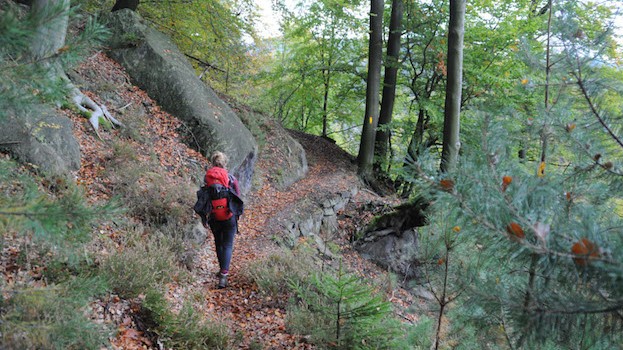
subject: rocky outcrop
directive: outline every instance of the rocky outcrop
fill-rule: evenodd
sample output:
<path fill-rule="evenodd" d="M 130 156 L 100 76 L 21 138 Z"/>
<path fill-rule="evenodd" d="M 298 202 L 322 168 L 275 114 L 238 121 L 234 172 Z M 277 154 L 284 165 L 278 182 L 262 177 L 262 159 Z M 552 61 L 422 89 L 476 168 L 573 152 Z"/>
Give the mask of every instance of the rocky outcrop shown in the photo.
<path fill-rule="evenodd" d="M 271 148 L 269 152 L 263 152 L 262 157 L 271 167 L 271 172 L 266 174 L 258 174 L 257 178 L 264 176 L 276 187 L 282 191 L 297 181 L 305 177 L 309 170 L 306 152 L 302 145 L 285 129 L 280 125 L 276 119 L 255 111 L 248 107 L 227 99 L 227 97 L 222 97 L 236 112 L 246 126 L 255 136 L 260 143 L 269 144 Z"/>
<path fill-rule="evenodd" d="M 418 227 L 423 226 L 426 220 L 422 210 L 427 206 L 423 203 L 416 202 L 399 206 L 393 211 L 379 217 L 367 226 L 360 238 L 355 243 L 355 248 L 360 252 L 362 256 L 373 261 L 387 270 L 397 273 L 408 279 L 417 278 L 419 260 L 418 259 Z"/>
<path fill-rule="evenodd" d="M 404 231 L 398 231 L 392 228 L 387 228 L 381 230 L 369 232 L 360 240 L 356 242 L 356 249 L 360 252 L 363 257 L 373 261 L 380 266 L 388 270 L 401 275 L 408 279 L 417 277 L 418 255 L 418 231 L 414 228 Z"/>
<path fill-rule="evenodd" d="M 80 167 L 80 147 L 73 135 L 71 120 L 59 114 L 56 109 L 47 106 L 32 104 L 27 110 L 21 111 L 11 110 L 5 111 L 7 118 L 0 118 L 0 150 L 10 154 L 22 163 L 28 163 L 35 167 L 41 174 L 68 177 L 71 171 L 77 171 Z"/>
<path fill-rule="evenodd" d="M 331 257 L 333 257 L 333 253 L 326 247 L 327 238 L 332 236 L 338 229 L 338 214 L 344 209 L 347 204 L 357 193 L 357 189 L 355 186 L 351 191 L 347 191 L 334 194 L 320 202 L 308 202 L 302 201 L 288 217 L 280 220 L 279 224 L 283 229 L 283 244 L 292 249 L 298 243 L 298 239 L 302 237 L 307 238 L 313 242 L 321 254 Z"/>
<path fill-rule="evenodd" d="M 112 32 L 109 55 L 123 66 L 135 85 L 146 91 L 159 105 L 185 123 L 189 129 L 187 133 L 189 146 L 196 148 L 203 154 L 209 156 L 214 150 L 221 150 L 230 157 L 229 169 L 238 177 L 243 194 L 250 189 L 252 176 L 257 156 L 258 147 L 253 136 L 232 109 L 219 98 L 212 89 L 205 85 L 197 76 L 191 64 L 167 36 L 147 26 L 135 12 L 128 10 L 120 10 L 109 14 L 104 20 Z"/>

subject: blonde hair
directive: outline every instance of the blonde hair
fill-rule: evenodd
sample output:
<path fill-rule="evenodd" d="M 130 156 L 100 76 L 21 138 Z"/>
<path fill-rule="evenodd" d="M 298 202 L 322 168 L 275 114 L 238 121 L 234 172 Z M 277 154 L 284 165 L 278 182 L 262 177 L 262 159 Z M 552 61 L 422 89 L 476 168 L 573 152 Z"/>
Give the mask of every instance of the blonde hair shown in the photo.
<path fill-rule="evenodd" d="M 228 160 L 227 156 L 223 153 L 219 151 L 215 151 L 212 155 L 211 157 L 211 161 L 212 165 L 217 167 L 226 168 Z"/>

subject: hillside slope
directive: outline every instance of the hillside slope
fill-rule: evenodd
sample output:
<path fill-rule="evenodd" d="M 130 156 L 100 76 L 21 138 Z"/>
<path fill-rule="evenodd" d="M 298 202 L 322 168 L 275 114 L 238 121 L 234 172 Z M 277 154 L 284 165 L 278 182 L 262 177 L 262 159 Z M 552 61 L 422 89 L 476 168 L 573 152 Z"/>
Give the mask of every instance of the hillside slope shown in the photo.
<path fill-rule="evenodd" d="M 204 157 L 181 142 L 177 131 L 184 128 L 183 123 L 163 111 L 143 92 L 131 84 L 121 67 L 100 52 L 92 56 L 70 75 L 91 98 L 106 105 L 126 127 L 102 132 L 99 140 L 83 116 L 68 110 L 63 111 L 74 123 L 74 133 L 81 145 L 82 165 L 76 176 L 78 184 L 83 186 L 90 202 L 104 201 L 121 195 L 129 212 L 119 220 L 147 226 L 156 224 L 184 237 L 186 258 L 183 262 L 189 269 L 189 278 L 167 284 L 167 300 L 176 312 L 190 301 L 194 310 L 208 320 L 217 320 L 227 326 L 227 332 L 235 338 L 235 347 L 242 349 L 314 349 L 305 337 L 289 333 L 286 326 L 287 295 L 277 298 L 261 293 L 247 272 L 273 254 L 281 254 L 284 248 L 279 245 L 281 232 L 280 219 L 296 212 L 305 212 L 305 206 L 340 192 L 357 190 L 360 185 L 351 157 L 327 140 L 309 135 L 293 133 L 306 150 L 310 170 L 307 177 L 286 188 L 278 185 L 279 173 L 287 167 L 279 156 L 279 138 L 272 134 L 268 125 L 277 128 L 271 120 L 255 121 L 265 126 L 265 143 L 261 149 L 251 191 L 246 197 L 246 211 L 240 222 L 240 233 L 236 239 L 229 288 L 217 290 L 215 273 L 218 268 L 211 235 L 201 227 L 191 208 L 207 162 Z M 111 347 L 119 349 L 159 349 L 158 340 L 143 321 L 137 306 L 145 296 L 140 294 L 136 300 L 125 300 L 115 295 L 108 295 L 92 303 L 91 318 L 118 330 L 110 340 Z M 360 190 L 339 218 L 340 231 L 331 238 L 336 256 L 316 260 L 323 264 L 343 264 L 348 270 L 372 280 L 387 281 L 386 273 L 358 256 L 350 247 L 349 239 L 372 215 L 361 209 L 366 202 L 384 200 L 365 190 Z M 404 319 L 414 321 L 417 317 L 409 312 L 414 301 L 408 293 L 387 282 L 384 290 Z M 129 233 L 114 221 L 95 229 L 100 241 L 108 241 L 118 251 L 126 250 L 124 236 Z M 104 249 L 98 252 L 101 259 L 112 253 Z M 306 245 L 302 237 L 300 244 Z"/>

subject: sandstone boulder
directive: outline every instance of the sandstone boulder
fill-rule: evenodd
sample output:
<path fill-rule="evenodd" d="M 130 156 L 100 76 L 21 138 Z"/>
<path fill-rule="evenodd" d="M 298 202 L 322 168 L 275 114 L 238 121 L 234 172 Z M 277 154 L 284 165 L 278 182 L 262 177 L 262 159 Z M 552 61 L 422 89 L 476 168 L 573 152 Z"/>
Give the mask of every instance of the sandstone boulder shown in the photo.
<path fill-rule="evenodd" d="M 192 66 L 171 40 L 167 36 L 148 26 L 138 14 L 129 10 L 120 10 L 110 14 L 104 20 L 112 32 L 109 55 L 123 66 L 135 85 L 146 91 L 163 108 L 184 122 L 188 128 L 187 134 L 189 146 L 196 148 L 203 154 L 209 156 L 214 150 L 224 151 L 230 158 L 229 169 L 238 177 L 242 192 L 246 193 L 250 188 L 252 175 L 257 157 L 258 148 L 254 137 L 233 110 L 216 95 L 214 91 L 198 78 Z"/>
<path fill-rule="evenodd" d="M 71 121 L 64 116 L 57 114 L 57 110 L 52 107 L 33 104 L 26 110 L 19 111 L 15 110 L 5 111 L 6 118 L 0 118 L 0 149 L 10 154 L 22 163 L 29 163 L 43 174 L 47 175 L 67 177 L 71 175 L 71 171 L 77 171 L 80 167 L 80 147 L 73 135 Z"/>

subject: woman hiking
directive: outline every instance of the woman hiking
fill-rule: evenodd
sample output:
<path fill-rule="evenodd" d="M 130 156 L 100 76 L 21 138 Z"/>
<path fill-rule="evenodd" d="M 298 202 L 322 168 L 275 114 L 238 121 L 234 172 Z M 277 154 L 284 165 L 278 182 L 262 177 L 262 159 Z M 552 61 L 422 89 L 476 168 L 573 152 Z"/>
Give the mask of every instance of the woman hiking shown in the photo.
<path fill-rule="evenodd" d="M 243 206 L 242 201 L 239 197 L 240 193 L 237 179 L 232 175 L 227 172 L 226 168 L 228 159 L 224 153 L 217 151 L 212 154 L 210 161 L 211 161 L 212 167 L 206 170 L 204 187 L 208 190 L 211 204 L 209 212 L 205 215 L 201 215 L 203 226 L 210 229 L 214 237 L 216 254 L 218 259 L 220 269 L 217 275 L 219 279 L 217 287 L 220 289 L 227 287 L 227 282 L 235 235 L 238 231 L 237 226 L 238 218 L 242 213 Z"/>

